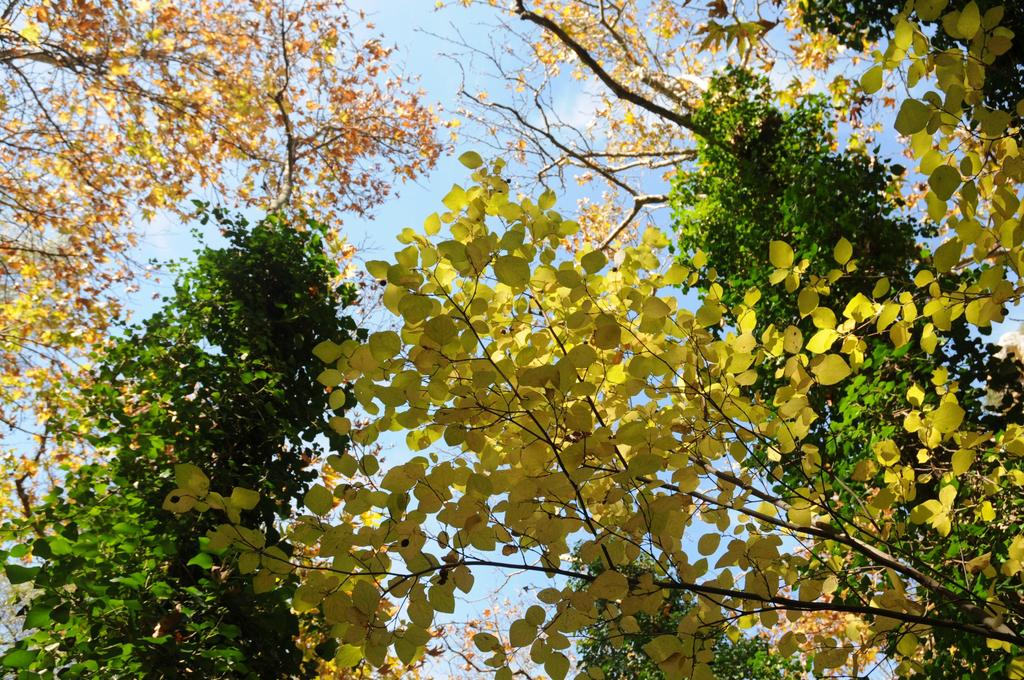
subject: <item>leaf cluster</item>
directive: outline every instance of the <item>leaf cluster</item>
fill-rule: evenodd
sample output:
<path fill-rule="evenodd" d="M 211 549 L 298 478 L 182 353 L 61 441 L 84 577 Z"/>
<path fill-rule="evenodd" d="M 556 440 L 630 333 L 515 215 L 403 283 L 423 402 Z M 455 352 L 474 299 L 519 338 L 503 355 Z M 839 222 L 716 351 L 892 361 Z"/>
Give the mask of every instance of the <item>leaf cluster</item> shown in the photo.
<path fill-rule="evenodd" d="M 31 559 L 28 572 L 13 561 L 6 568 L 34 587 L 23 634 L 3 662 L 26 677 L 155 677 L 288 677 L 305 672 L 306 663 L 293 641 L 300 629 L 288 602 L 292 585 L 271 593 L 255 594 L 250 583 L 201 536 L 206 522 L 200 515 L 173 515 L 160 507 L 168 488 L 195 486 L 199 466 L 258 493 L 259 502 L 245 504 L 249 519 L 276 537 L 275 521 L 291 516 L 291 504 L 316 476 L 310 465 L 326 445 L 344 448 L 348 439 L 329 428 L 320 403 L 324 391 L 305 359 L 324 332 L 343 337 L 356 334 L 350 318 L 340 316 L 340 308 L 353 298 L 350 287 L 334 288 L 337 267 L 324 253 L 325 226 L 309 220 L 296 225 L 273 215 L 254 225 L 217 208 L 203 211 L 202 219 L 220 227 L 228 247 L 202 249 L 193 264 L 180 267 L 175 287 L 159 312 L 125 333 L 97 363 L 95 383 L 72 418 L 88 424 L 90 442 L 107 460 L 67 473 L 62 488 L 55 489 L 24 525 L 7 528 L 25 543 L 9 557 Z"/>
<path fill-rule="evenodd" d="M 960 34 L 955 30 L 960 15 L 973 14 L 979 24 L 983 23 L 999 24 L 1013 32 L 1015 39 L 1003 50 L 987 59 L 985 68 L 984 103 L 989 107 L 1013 111 L 1024 97 L 1024 44 L 1019 38 L 1024 32 L 1024 10 L 1019 3 L 1005 0 L 928 0 L 916 3 L 917 14 L 924 24 L 941 28 L 935 31 L 934 45 L 937 50 L 947 50 L 953 48 L 967 49 L 975 36 Z M 897 17 L 908 4 L 900 0 L 801 0 L 802 17 L 808 27 L 817 31 L 826 31 L 835 36 L 846 46 L 860 50 L 866 41 L 877 41 L 884 37 L 892 37 Z M 955 15 L 949 19 L 944 18 L 943 12 Z"/>

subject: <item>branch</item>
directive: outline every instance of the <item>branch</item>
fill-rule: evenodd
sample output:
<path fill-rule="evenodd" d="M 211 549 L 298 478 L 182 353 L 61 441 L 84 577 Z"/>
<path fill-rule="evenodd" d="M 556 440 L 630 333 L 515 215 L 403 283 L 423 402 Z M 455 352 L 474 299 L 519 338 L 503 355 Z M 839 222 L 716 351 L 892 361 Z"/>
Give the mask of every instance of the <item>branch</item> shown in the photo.
<path fill-rule="evenodd" d="M 565 31 L 560 25 L 548 18 L 527 9 L 523 0 L 516 0 L 515 13 L 523 20 L 531 22 L 553 35 L 576 55 L 613 94 L 622 99 L 689 130 L 709 143 L 717 143 L 710 131 L 696 123 L 689 114 L 673 111 L 631 90 L 617 80 L 602 67 L 595 57 Z"/>
<path fill-rule="evenodd" d="M 297 145 L 293 130 L 291 119 L 287 109 L 285 96 L 290 82 L 290 60 L 288 50 L 286 29 L 283 16 L 280 31 L 281 46 L 284 68 L 283 81 L 279 90 L 275 93 L 273 100 L 281 115 L 284 129 L 286 148 L 286 163 L 285 172 L 277 195 L 268 207 L 268 213 L 278 212 L 290 203 L 294 180 L 294 175 L 297 157 Z"/>
<path fill-rule="evenodd" d="M 633 205 L 629 213 L 626 217 L 605 239 L 600 245 L 599 250 L 604 250 L 608 248 L 611 243 L 632 221 L 645 206 L 661 204 L 668 200 L 668 196 L 663 194 L 656 195 L 641 195 L 633 197 Z"/>

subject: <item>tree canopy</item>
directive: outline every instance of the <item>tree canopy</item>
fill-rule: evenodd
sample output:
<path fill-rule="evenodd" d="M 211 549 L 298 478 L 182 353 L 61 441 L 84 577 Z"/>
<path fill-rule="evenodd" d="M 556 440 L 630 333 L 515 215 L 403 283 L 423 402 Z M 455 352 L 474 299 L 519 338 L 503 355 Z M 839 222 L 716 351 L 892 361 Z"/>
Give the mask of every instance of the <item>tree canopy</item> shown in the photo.
<path fill-rule="evenodd" d="M 525 657 L 548 677 L 789 678 L 809 677 L 1024 678 L 1024 428 L 1020 353 L 985 342 L 1024 298 L 1019 121 L 1024 105 L 1013 84 L 1015 14 L 978 1 L 913 0 L 858 16 L 855 2 L 579 2 L 483 0 L 501 25 L 520 27 L 489 53 L 463 40 L 473 57 L 486 58 L 511 91 L 507 100 L 463 87 L 468 116 L 499 155 L 463 150 L 463 175 L 416 228 L 403 229 L 394 255 L 364 263 L 382 306 L 363 331 L 336 313 L 345 296 L 326 284 L 339 270 L 322 249 L 325 227 L 273 214 L 254 228 L 218 213 L 234 245 L 204 254 L 162 313 L 103 353 L 88 399 L 64 421 L 110 458 L 69 476 L 34 519 L 11 527 L 8 578 L 29 584 L 26 633 L 2 660 L 23 673 L 115 670 L 231 676 L 273 666 L 276 675 L 392 673 L 445 653 L 432 643 L 461 602 L 495 574 L 526 574 L 541 583 L 504 631 L 477 629 L 472 642 L 495 680 L 513 678 Z M 566 80 L 598 88 L 592 126 L 566 122 L 547 93 Z M 554 184 L 574 167 L 584 191 L 574 206 Z M 137 555 L 148 556 L 129 576 L 104 580 L 113 566 Z M 660 203 L 672 210 L 660 225 L 641 216 Z M 857 75 L 832 71 L 844 58 Z"/>
<path fill-rule="evenodd" d="M 0 418 L 14 439 L 35 437 L 41 453 L 33 459 L 6 451 L 4 478 L 18 481 L 22 506 L 36 498 L 36 481 L 61 461 L 61 451 L 50 451 L 56 433 L 46 424 L 67 394 L 67 380 L 119 316 L 132 275 L 142 275 L 132 245 L 154 218 L 187 219 L 195 192 L 206 192 L 206 199 L 273 211 L 296 206 L 335 228 L 344 212 L 362 214 L 383 202 L 394 182 L 415 177 L 432 165 L 440 149 L 434 138 L 434 115 L 403 76 L 389 69 L 393 50 L 366 36 L 366 21 L 341 2 L 273 0 L 245 2 L 95 1 L 13 0 L 0 4 L 0 167 L 0 284 L 0 361 L 5 381 L 0 403 Z"/>
<path fill-rule="evenodd" d="M 205 523 L 167 513 L 186 506 L 172 499 L 165 504 L 161 487 L 172 477 L 180 485 L 190 485 L 200 466 L 253 488 L 253 502 L 243 501 L 263 530 L 275 535 L 275 521 L 291 516 L 290 502 L 300 497 L 316 475 L 310 466 L 324 445 L 344 446 L 346 439 L 329 428 L 319 400 L 322 390 L 305 358 L 324 329 L 355 338 L 355 327 L 340 309 L 353 298 L 349 285 L 336 290 L 337 265 L 323 251 L 328 228 L 311 220 L 297 226 L 275 216 L 253 225 L 217 209 L 202 218 L 221 226 L 229 245 L 199 251 L 195 264 L 181 273 L 162 310 L 115 342 L 104 355 L 78 410 L 64 415 L 66 429 L 84 432 L 95 449 L 109 458 L 66 473 L 62 487 L 55 488 L 21 525 L 7 528 L 9 535 L 36 535 L 30 549 L 42 563 L 32 567 L 7 566 L 11 583 L 29 582 L 36 591 L 26 614 L 26 633 L 3 659 L 6 666 L 30 670 L 35 676 L 88 677 L 101 672 L 110 677 L 256 677 L 266 673 L 283 678 L 299 673 L 306 662 L 294 643 L 300 624 L 288 605 L 288 591 L 257 595 L 235 564 L 222 564 L 201 538 Z"/>

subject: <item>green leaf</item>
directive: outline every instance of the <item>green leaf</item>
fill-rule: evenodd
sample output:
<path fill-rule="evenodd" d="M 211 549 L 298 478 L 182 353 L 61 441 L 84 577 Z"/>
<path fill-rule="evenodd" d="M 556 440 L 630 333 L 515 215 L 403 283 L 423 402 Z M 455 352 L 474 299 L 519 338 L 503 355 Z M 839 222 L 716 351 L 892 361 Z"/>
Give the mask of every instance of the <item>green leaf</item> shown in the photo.
<path fill-rule="evenodd" d="M 500 646 L 500 640 L 495 636 L 489 633 L 476 633 L 473 638 L 473 642 L 477 649 L 483 652 L 488 652 Z"/>
<path fill-rule="evenodd" d="M 318 484 L 310 488 L 306 493 L 304 497 L 304 505 L 312 512 L 317 515 L 326 515 L 333 509 L 333 495 L 325 486 Z"/>
<path fill-rule="evenodd" d="M 10 668 L 26 668 L 32 664 L 38 654 L 38 650 L 30 650 L 18 649 L 4 655 L 2 661 L 3 665 Z"/>
<path fill-rule="evenodd" d="M 509 629 L 509 640 L 511 645 L 515 647 L 524 647 L 532 643 L 537 635 L 537 627 L 524 619 L 520 619 L 513 622 Z"/>
<path fill-rule="evenodd" d="M 363 659 L 363 655 L 362 651 L 359 647 L 346 644 L 342 644 L 334 660 L 336 664 L 341 668 L 352 668 L 358 665 Z"/>
<path fill-rule="evenodd" d="M 200 552 L 188 561 L 187 565 L 192 566 L 198 566 L 203 569 L 209 570 L 213 566 L 214 562 L 213 556 L 205 552 Z"/>
<path fill-rule="evenodd" d="M 931 116 L 931 110 L 928 105 L 920 101 L 913 99 L 906 99 L 902 104 L 895 121 L 895 129 L 902 135 L 909 136 L 924 129 L 928 122 Z"/>
<path fill-rule="evenodd" d="M 881 65 L 876 65 L 864 73 L 860 80 L 861 89 L 867 94 L 873 94 L 879 90 L 883 84 L 883 70 Z"/>
<path fill-rule="evenodd" d="M 929 178 L 928 183 L 930 187 L 940 199 L 945 201 L 949 199 L 960 185 L 962 180 L 960 172 L 955 168 L 949 165 L 939 165 L 932 172 Z"/>
<path fill-rule="evenodd" d="M 359 460 L 359 465 L 364 474 L 371 476 L 377 473 L 380 467 L 379 462 L 375 456 L 371 455 L 365 455 Z"/>
<path fill-rule="evenodd" d="M 509 286 L 514 289 L 521 289 L 529 282 L 531 273 L 529 264 L 524 258 L 517 256 L 507 255 L 505 256 L 499 256 L 494 263 L 494 273 L 499 282 Z"/>
<path fill-rule="evenodd" d="M 51 607 L 38 606 L 32 608 L 25 617 L 24 624 L 24 629 L 38 628 L 42 627 L 50 622 L 52 609 Z"/>
<path fill-rule="evenodd" d="M 589 274 L 593 274 L 601 270 L 607 262 L 607 258 L 601 250 L 594 250 L 583 256 L 581 260 L 581 264 L 584 270 Z"/>
<path fill-rule="evenodd" d="M 545 670 L 552 680 L 563 680 L 567 675 L 569 668 L 569 660 L 565 655 L 559 652 L 553 652 L 547 659 L 544 664 Z"/>
<path fill-rule="evenodd" d="M 18 564 L 10 563 L 4 565 L 4 569 L 9 582 L 13 585 L 24 583 L 34 580 L 34 579 L 40 568 L 41 567 L 28 567 Z"/>

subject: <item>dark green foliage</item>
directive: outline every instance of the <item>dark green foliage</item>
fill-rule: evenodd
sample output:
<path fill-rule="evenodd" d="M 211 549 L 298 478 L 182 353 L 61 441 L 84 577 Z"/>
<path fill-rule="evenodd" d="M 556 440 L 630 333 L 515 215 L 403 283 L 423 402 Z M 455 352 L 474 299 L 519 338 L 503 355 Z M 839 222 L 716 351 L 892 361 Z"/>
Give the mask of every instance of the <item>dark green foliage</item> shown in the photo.
<path fill-rule="evenodd" d="M 875 41 L 892 35 L 894 28 L 892 20 L 905 6 L 904 0 L 802 0 L 805 23 L 814 30 L 829 32 L 850 48 L 860 49 L 865 40 Z M 1018 102 L 1024 99 L 1024 4 L 1014 0 L 974 0 L 983 17 L 992 7 L 1003 6 L 1004 14 L 1000 24 L 1014 32 L 1015 37 L 1009 50 L 987 65 L 984 89 L 984 102 L 987 106 L 1013 113 Z M 933 40 L 935 46 L 942 50 L 954 48 L 967 49 L 967 41 L 952 38 L 941 29 L 936 31 Z M 950 0 L 943 13 L 962 10 L 971 0 Z M 940 26 L 940 21 L 922 22 L 926 25 Z"/>
<path fill-rule="evenodd" d="M 730 142 L 727 146 L 701 144 L 698 169 L 680 172 L 672 199 L 682 261 L 697 271 L 696 289 L 705 296 L 715 283 L 723 287 L 722 301 L 731 308 L 744 302 L 744 295 L 755 288 L 761 297 L 745 301 L 756 310 L 759 334 L 771 323 L 780 331 L 791 325 L 799 329 L 805 341 L 817 330 L 810 317 L 799 314 L 796 292 L 770 283 L 769 242 L 779 239 L 792 245 L 798 263 L 803 257 L 811 261 L 800 286 L 817 286 L 824 304 L 840 312 L 857 293 L 872 298 L 875 283 L 886 276 L 894 292 L 914 293 L 912 262 L 928 258 L 916 250 L 935 235 L 930 227 L 898 215 L 899 196 L 890 194 L 888 167 L 864 154 L 834 151 L 828 113 L 822 100 L 812 98 L 789 110 L 777 109 L 767 81 L 733 70 L 714 81 L 694 119 Z M 872 445 L 882 439 L 894 439 L 907 464 L 915 465 L 917 498 L 906 506 L 893 507 L 899 513 L 937 494 L 937 481 L 949 467 L 950 450 L 935 449 L 928 458 L 913 457 L 922 446 L 916 435 L 905 431 L 899 414 L 907 408 L 907 392 L 914 384 L 924 387 L 929 406 L 939 403 L 932 387 L 936 369 L 944 368 L 970 423 L 998 432 L 1021 415 L 1020 364 L 994 358 L 994 348 L 975 336 L 962 318 L 952 322 L 932 354 L 915 341 L 895 349 L 887 333 L 863 332 L 864 360 L 856 375 L 836 386 L 819 385 L 809 394 L 819 418 L 802 444 L 815 446 L 821 459 L 816 475 L 851 481 L 832 499 L 836 519 L 843 517 L 844 508 L 864 501 L 855 471 L 859 464 L 873 465 Z M 929 651 L 923 678 L 932 673 L 970 674 L 1000 658 L 981 644 L 970 650 L 949 648 Z M 925 530 L 889 539 L 900 554 L 914 555 L 915 566 L 927 572 L 947 559 L 956 542 L 934 540 L 934 532 Z M 776 466 L 761 458 L 763 469 L 776 479 L 779 492 L 813 483 L 802 464 L 807 453 L 798 449 Z M 976 528 L 985 535 L 959 537 L 968 545 L 1004 545 L 1014 534 L 1017 525 L 993 523 Z M 829 283 L 828 271 L 839 266 L 831 252 L 841 237 L 851 242 L 857 269 Z M 782 384 L 775 372 L 787 359 L 763 362 L 754 388 L 769 402 Z M 1003 395 L 1000 403 L 986 406 L 986 386 Z M 869 586 L 852 573 L 848 574 L 853 594 Z M 939 283 L 951 290 L 962 276 L 952 272 Z M 708 258 L 699 268 L 694 257 L 699 250 Z M 964 574 L 945 575 L 955 584 Z M 726 314 L 726 324 L 735 324 L 735 316 Z"/>
<path fill-rule="evenodd" d="M 693 254 L 702 250 L 708 261 L 698 269 L 697 289 L 705 295 L 715 282 L 723 287 L 722 300 L 730 308 L 742 303 L 746 292 L 757 289 L 759 298 L 754 305 L 760 329 L 772 323 L 781 331 L 793 324 L 807 340 L 816 330 L 811 318 L 799 315 L 796 293 L 767 282 L 774 267 L 768 262 L 769 242 L 779 239 L 791 245 L 798 261 L 806 257 L 810 262 L 802 285 L 818 285 L 822 299 L 840 311 L 857 293 L 871 298 L 876 283 L 885 276 L 893 290 L 913 290 L 911 263 L 920 257 L 916 243 L 934 235 L 929 225 L 917 223 L 895 212 L 900 200 L 889 189 L 890 170 L 879 161 L 859 153 L 834 151 L 825 101 L 812 97 L 790 110 L 778 109 L 767 81 L 735 69 L 715 79 L 695 117 L 730 142 L 727 146 L 701 144 L 698 170 L 679 173 L 672 199 L 682 261 L 694 267 Z M 872 453 L 870 445 L 879 439 L 910 437 L 890 415 L 904 407 L 907 389 L 914 383 L 928 385 L 936 368 L 945 367 L 964 392 L 960 403 L 974 407 L 973 419 L 983 419 L 981 386 L 991 361 L 991 352 L 969 335 L 966 324 L 957 323 L 946 334 L 946 342 L 930 355 L 915 344 L 894 349 L 887 335 L 869 336 L 862 372 L 839 387 L 816 389 L 814 409 L 825 416 L 816 425 L 811 443 L 820 447 L 824 473 L 851 479 L 852 466 Z M 828 272 L 838 266 L 831 251 L 842 237 L 851 242 L 857 268 L 834 283 L 827 282 Z M 769 362 L 762 366 L 761 390 L 768 396 L 778 385 L 773 376 L 777 366 Z"/>
<path fill-rule="evenodd" d="M 914 222 L 895 214 L 895 206 L 888 199 L 891 169 L 863 154 L 831 152 L 835 140 L 827 132 L 830 126 L 825 99 L 809 97 L 794 109 L 783 111 L 773 106 L 773 95 L 767 81 L 740 70 L 730 70 L 714 80 L 694 118 L 724 144 L 700 144 L 699 171 L 680 173 L 673 189 L 672 203 L 680 247 L 684 254 L 702 250 L 708 255 L 708 266 L 702 269 L 698 287 L 705 291 L 715 279 L 725 287 L 724 304 L 736 306 L 750 288 L 759 288 L 763 296 L 757 307 L 759 320 L 784 326 L 797 318 L 791 295 L 771 290 L 766 283 L 773 268 L 766 258 L 771 240 L 787 241 L 798 257 L 811 259 L 811 273 L 823 276 L 835 265 L 831 257 L 832 248 L 842 236 L 849 240 L 862 267 L 843 281 L 843 285 L 868 294 L 880 276 L 892 277 L 894 286 L 907 281 L 909 263 L 917 256 Z"/>
<path fill-rule="evenodd" d="M 688 594 L 682 591 L 675 591 L 666 599 L 659 616 L 651 616 L 641 612 L 635 615 L 640 630 L 633 634 L 620 634 L 611 622 L 603 618 L 580 631 L 581 638 L 577 645 L 578 665 L 581 670 L 600 667 L 606 680 L 660 680 L 666 676 L 643 650 L 644 645 L 660 635 L 675 634 L 679 623 L 692 606 Z M 773 652 L 769 640 L 757 637 L 740 637 L 732 642 L 722 630 L 712 641 L 714 656 L 711 666 L 718 680 L 797 680 L 808 676 L 797 659 L 785 658 Z M 640 559 L 624 575 L 635 578 L 653 569 L 653 563 Z M 603 570 L 595 563 L 587 568 L 588 573 L 596 575 Z M 573 587 L 582 587 L 584 583 L 576 583 Z"/>
<path fill-rule="evenodd" d="M 326 443 L 339 451 L 347 441 L 326 427 L 323 390 L 311 368 L 312 347 L 321 340 L 355 336 L 355 326 L 339 310 L 352 298 L 349 289 L 331 289 L 338 269 L 323 251 L 324 226 L 309 221 L 296 228 L 275 216 L 253 226 L 215 209 L 209 213 L 230 244 L 225 248 L 199 251 L 195 264 L 180 272 L 173 292 L 161 310 L 139 327 L 130 328 L 101 359 L 77 417 L 87 424 L 93 446 L 110 459 L 68 474 L 64 490 L 56 489 L 36 511 L 33 525 L 20 530 L 39 532 L 31 550 L 41 567 L 31 580 L 39 593 L 29 605 L 25 635 L 17 642 L 18 662 L 35 654 L 24 677 L 176 678 L 255 677 L 283 678 L 304 675 L 302 653 L 294 644 L 299 622 L 288 606 L 289 588 L 258 596 L 230 562 L 203 550 L 205 532 L 217 520 L 194 512 L 178 516 L 161 509 L 164 495 L 173 487 L 173 464 L 191 462 L 220 484 L 259 490 L 262 500 L 246 519 L 273 532 L 274 521 L 290 516 L 292 503 L 316 476 L 308 465 Z"/>

